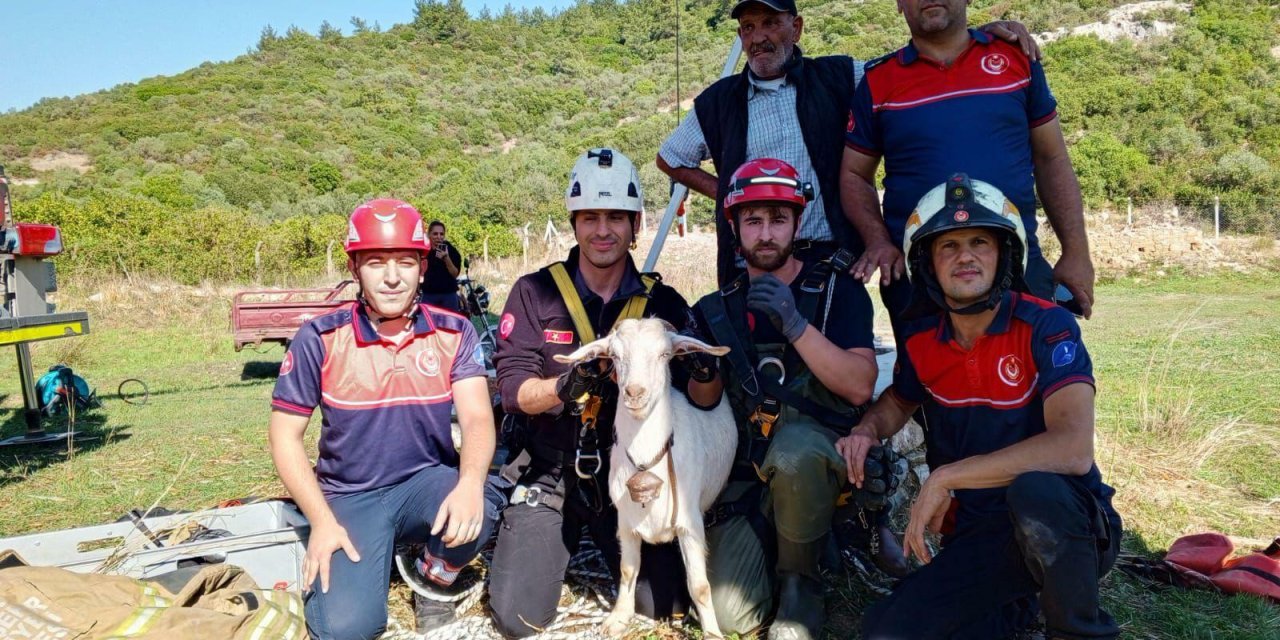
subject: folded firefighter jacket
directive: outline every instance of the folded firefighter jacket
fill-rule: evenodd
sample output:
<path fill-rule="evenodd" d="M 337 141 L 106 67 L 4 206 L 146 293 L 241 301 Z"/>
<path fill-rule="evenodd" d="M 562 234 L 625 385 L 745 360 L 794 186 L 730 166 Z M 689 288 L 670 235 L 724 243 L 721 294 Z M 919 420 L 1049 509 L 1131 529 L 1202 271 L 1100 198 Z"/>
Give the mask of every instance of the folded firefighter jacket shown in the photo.
<path fill-rule="evenodd" d="M 77 573 L 58 568 L 18 566 L 0 570 L 0 638 L 71 638 L 94 640 L 125 638 L 148 640 L 190 640 L 216 638 L 239 640 L 306 639 L 301 600 L 295 593 L 260 589 L 240 568 L 229 565 L 204 565 L 184 568 L 146 581 L 122 576 Z"/>

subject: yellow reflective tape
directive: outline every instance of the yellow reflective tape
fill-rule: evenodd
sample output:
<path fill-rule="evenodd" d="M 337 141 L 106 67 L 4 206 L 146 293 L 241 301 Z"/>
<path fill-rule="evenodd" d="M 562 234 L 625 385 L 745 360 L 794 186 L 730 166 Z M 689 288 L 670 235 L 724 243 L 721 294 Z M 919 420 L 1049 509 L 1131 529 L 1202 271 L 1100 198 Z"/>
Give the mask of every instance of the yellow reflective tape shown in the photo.
<path fill-rule="evenodd" d="M 139 598 L 140 603 L 138 608 L 121 622 L 107 639 L 125 638 L 134 637 L 145 633 L 156 617 L 173 604 L 157 590 L 149 584 L 138 582 L 141 592 Z"/>
<path fill-rule="evenodd" d="M 0 329 L 0 345 L 6 345 L 57 338 L 82 335 L 86 333 L 84 321 L 72 321 L 68 322 L 38 326 L 18 327 L 7 329 Z"/>
<path fill-rule="evenodd" d="M 108 639 L 112 640 L 136 637 L 145 633 L 157 617 L 170 607 L 165 606 L 160 607 L 142 607 L 136 610 L 122 622 Z"/>
<path fill-rule="evenodd" d="M 271 623 L 278 614 L 279 610 L 273 603 L 263 609 L 258 621 L 253 632 L 250 636 L 250 640 L 261 640 L 269 628 Z"/>

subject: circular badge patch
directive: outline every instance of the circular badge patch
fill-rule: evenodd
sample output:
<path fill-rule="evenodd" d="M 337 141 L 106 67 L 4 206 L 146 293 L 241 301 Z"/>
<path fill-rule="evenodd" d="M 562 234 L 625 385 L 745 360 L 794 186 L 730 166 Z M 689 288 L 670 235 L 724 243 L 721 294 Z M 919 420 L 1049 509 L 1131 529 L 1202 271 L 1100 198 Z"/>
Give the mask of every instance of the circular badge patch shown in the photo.
<path fill-rule="evenodd" d="M 999 75 L 1005 72 L 1009 67 L 1009 59 L 1001 53 L 993 53 L 983 57 L 980 64 L 983 70 L 987 73 L 993 75 Z"/>
<path fill-rule="evenodd" d="M 293 370 L 294 364 L 293 356 L 291 352 L 287 352 L 282 361 L 279 373 L 280 376 L 284 376 L 289 374 Z"/>
<path fill-rule="evenodd" d="M 437 376 L 440 372 L 440 361 L 438 356 L 433 348 L 428 347 L 419 353 L 415 360 L 416 367 L 423 375 L 431 377 Z"/>
<path fill-rule="evenodd" d="M 1024 379 L 1024 369 L 1023 364 L 1017 356 L 1013 355 L 1007 355 L 1000 358 L 998 362 L 998 375 L 1003 383 L 1009 386 L 1016 386 Z"/>
<path fill-rule="evenodd" d="M 968 220 L 969 214 L 964 210 L 959 210 L 954 213 L 953 218 L 955 222 L 964 222 Z"/>
<path fill-rule="evenodd" d="M 502 340 L 508 338 L 514 328 L 515 322 L 514 316 L 510 313 L 506 313 L 501 318 L 499 326 L 499 336 Z"/>

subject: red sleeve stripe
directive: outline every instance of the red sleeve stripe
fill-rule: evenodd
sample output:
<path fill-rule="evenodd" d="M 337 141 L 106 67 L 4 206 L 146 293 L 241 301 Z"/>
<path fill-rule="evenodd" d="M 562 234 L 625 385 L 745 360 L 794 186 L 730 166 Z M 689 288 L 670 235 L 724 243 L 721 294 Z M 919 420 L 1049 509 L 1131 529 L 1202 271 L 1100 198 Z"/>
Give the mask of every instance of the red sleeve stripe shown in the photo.
<path fill-rule="evenodd" d="M 874 150 L 846 141 L 846 147 L 868 156 L 875 157 L 880 157 L 881 154 L 878 150 Z"/>
<path fill-rule="evenodd" d="M 1034 120 L 1030 123 L 1030 128 L 1036 128 L 1048 123 L 1057 117 L 1056 108 L 1055 110 L 1044 116 L 1038 119 Z"/>
<path fill-rule="evenodd" d="M 272 407 L 286 412 L 308 417 L 312 415 L 314 408 L 308 408 L 279 399 L 272 399 Z"/>
<path fill-rule="evenodd" d="M 1080 374 L 1070 376 L 1058 381 L 1044 390 L 1042 397 L 1046 399 L 1054 393 L 1066 386 L 1077 383 L 1083 383 L 1096 388 L 1095 380 L 1091 376 Z"/>

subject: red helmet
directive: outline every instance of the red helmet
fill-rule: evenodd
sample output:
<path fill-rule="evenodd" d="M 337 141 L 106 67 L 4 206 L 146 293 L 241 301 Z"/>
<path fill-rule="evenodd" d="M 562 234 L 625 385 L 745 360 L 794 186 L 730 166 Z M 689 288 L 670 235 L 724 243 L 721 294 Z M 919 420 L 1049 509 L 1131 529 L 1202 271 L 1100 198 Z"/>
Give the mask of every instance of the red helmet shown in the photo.
<path fill-rule="evenodd" d="M 399 200 L 384 198 L 369 201 L 356 207 L 350 216 L 344 249 L 349 254 L 364 250 L 416 250 L 424 254 L 430 252 L 431 244 L 424 231 L 422 217 L 412 205 Z"/>
<path fill-rule="evenodd" d="M 798 210 L 802 210 L 814 196 L 812 185 L 801 181 L 798 172 L 789 164 L 781 160 L 770 158 L 761 158 L 745 162 L 734 172 L 729 183 L 730 190 L 724 200 L 723 209 L 728 212 L 741 205 L 754 202 L 770 202 L 794 205 Z"/>

